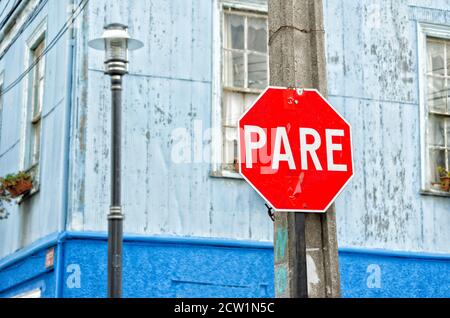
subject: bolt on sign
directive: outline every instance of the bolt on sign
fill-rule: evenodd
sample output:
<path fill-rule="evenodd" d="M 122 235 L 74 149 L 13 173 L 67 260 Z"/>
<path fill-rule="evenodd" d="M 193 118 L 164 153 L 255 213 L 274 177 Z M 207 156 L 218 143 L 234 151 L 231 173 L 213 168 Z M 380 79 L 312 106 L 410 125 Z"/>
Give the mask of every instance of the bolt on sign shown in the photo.
<path fill-rule="evenodd" d="M 251 186 L 277 211 L 323 213 L 327 210 L 353 176 L 351 126 L 327 101 L 317 90 L 268 87 L 239 120 L 239 150 L 240 173 Z"/>

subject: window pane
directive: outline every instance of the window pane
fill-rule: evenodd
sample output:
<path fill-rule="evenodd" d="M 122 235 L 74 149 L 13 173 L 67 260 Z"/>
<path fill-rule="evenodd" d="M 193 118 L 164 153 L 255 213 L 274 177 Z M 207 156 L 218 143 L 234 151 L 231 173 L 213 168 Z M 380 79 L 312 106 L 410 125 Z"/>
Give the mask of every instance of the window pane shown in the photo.
<path fill-rule="evenodd" d="M 237 122 L 244 112 L 245 111 L 250 108 L 259 96 L 258 94 L 245 93 L 229 92 L 224 92 L 223 125 L 230 126 L 237 126 Z"/>
<path fill-rule="evenodd" d="M 267 55 L 252 54 L 248 54 L 248 88 L 255 88 L 264 89 L 267 85 L 268 81 L 267 76 L 268 71 L 267 70 Z"/>
<path fill-rule="evenodd" d="M 450 148 L 450 118 L 447 118 L 446 121 L 446 125 L 447 125 L 446 130 L 447 138 L 446 136 L 447 143 L 447 147 Z"/>
<path fill-rule="evenodd" d="M 39 88 L 38 86 L 39 92 L 39 97 L 38 101 L 39 105 L 39 112 L 43 111 L 42 110 L 43 101 L 44 95 L 44 79 L 42 78 L 39 82 Z"/>
<path fill-rule="evenodd" d="M 41 138 L 41 127 L 42 123 L 39 116 L 41 112 L 42 108 L 44 92 L 44 76 L 45 72 L 44 65 L 44 59 L 42 56 L 44 49 L 44 41 L 41 41 L 31 53 L 33 61 L 37 61 L 37 62 L 33 70 L 31 87 L 32 91 L 30 104 L 28 109 L 28 113 L 30 129 L 30 134 L 27 146 L 28 151 L 26 160 L 27 162 L 28 168 L 35 166 L 39 163 Z M 42 58 L 39 61 L 38 58 Z"/>
<path fill-rule="evenodd" d="M 262 18 L 248 18 L 248 49 L 254 51 L 265 53 L 267 52 L 267 20 Z"/>
<path fill-rule="evenodd" d="M 230 14 L 225 14 L 225 35 L 224 44 L 225 48 L 233 49 L 237 49 L 244 50 L 244 17 L 240 15 Z"/>
<path fill-rule="evenodd" d="M 445 46 L 443 43 L 439 42 L 435 42 L 429 39 L 428 44 L 428 72 L 434 74 L 445 75 L 445 69 L 444 54 Z"/>
<path fill-rule="evenodd" d="M 226 51 L 224 52 L 225 82 L 225 86 L 230 87 L 244 87 L 244 54 L 235 52 Z"/>
<path fill-rule="evenodd" d="M 238 156 L 237 151 L 237 129 L 235 128 L 225 128 L 224 135 L 224 154 L 223 163 L 229 166 L 226 167 L 234 170 L 232 166 L 235 162 L 236 161 Z"/>
<path fill-rule="evenodd" d="M 41 59 L 38 64 L 39 65 L 38 69 L 39 69 L 38 75 L 38 79 L 41 80 L 44 78 L 44 63 L 43 59 Z"/>
<path fill-rule="evenodd" d="M 36 65 L 34 71 L 34 82 L 33 89 L 34 87 L 33 98 L 33 106 L 32 117 L 34 117 L 40 113 L 42 109 L 43 100 L 44 82 L 44 60 L 45 59 L 41 58 Z M 36 60 L 42 54 L 44 47 L 44 42 L 42 41 L 36 48 L 33 53 L 33 59 Z"/>
<path fill-rule="evenodd" d="M 39 122 L 33 125 L 33 134 L 32 139 L 33 143 L 31 148 L 32 150 L 32 160 L 31 165 L 35 165 L 39 162 L 40 150 L 40 139 L 41 127 L 41 123 L 39 120 Z"/>
<path fill-rule="evenodd" d="M 34 94 L 35 94 L 35 100 L 33 110 L 33 115 L 32 113 L 33 118 L 39 114 L 42 110 L 43 101 L 44 89 L 44 80 L 42 79 L 43 80 L 39 80 L 36 86 Z"/>
<path fill-rule="evenodd" d="M 440 182 L 440 178 L 438 170 L 438 167 L 446 167 L 445 160 L 445 151 L 441 150 L 430 150 L 430 172 L 431 182 L 434 183 L 438 183 Z"/>
<path fill-rule="evenodd" d="M 224 94 L 223 121 L 224 126 L 230 126 L 237 127 L 237 123 L 244 111 L 245 99 L 245 94 L 242 93 L 226 92 Z"/>
<path fill-rule="evenodd" d="M 248 93 L 250 94 L 245 94 L 245 110 L 249 109 L 254 103 L 258 97 L 260 95 L 256 94 L 252 94 Z"/>
<path fill-rule="evenodd" d="M 44 47 L 44 41 L 43 41 L 34 49 L 33 60 L 35 61 L 42 55 Z M 42 60 L 43 59 L 39 60 L 42 61 Z M 41 63 L 40 61 L 39 63 Z"/>
<path fill-rule="evenodd" d="M 447 76 L 450 76 L 450 44 L 447 44 L 447 54 L 446 52 L 447 56 Z"/>
<path fill-rule="evenodd" d="M 237 122 L 245 110 L 249 108 L 254 102 L 258 96 L 258 94 L 244 92 L 242 89 L 250 88 L 258 91 L 263 89 L 268 85 L 267 28 L 267 19 L 247 16 L 246 12 L 243 10 L 241 15 L 234 14 L 226 12 L 224 21 L 223 56 L 223 87 L 222 112 L 223 148 L 222 169 L 233 171 L 237 169 L 235 165 L 238 156 L 237 129 Z"/>
<path fill-rule="evenodd" d="M 441 112 L 442 113 L 446 112 L 446 93 L 447 95 L 446 88 L 446 79 L 442 78 L 430 76 L 428 78 L 428 95 L 429 107 L 431 111 Z"/>
<path fill-rule="evenodd" d="M 428 142 L 429 146 L 440 147 L 444 147 L 445 145 L 445 141 L 444 137 L 445 133 L 445 119 L 441 117 L 430 114 L 429 121 L 429 127 Z"/>

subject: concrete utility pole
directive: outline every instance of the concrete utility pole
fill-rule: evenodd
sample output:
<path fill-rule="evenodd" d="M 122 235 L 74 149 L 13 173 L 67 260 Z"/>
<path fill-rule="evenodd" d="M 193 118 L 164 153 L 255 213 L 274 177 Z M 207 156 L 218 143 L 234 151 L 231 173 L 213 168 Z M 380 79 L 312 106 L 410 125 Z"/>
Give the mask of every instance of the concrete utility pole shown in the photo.
<path fill-rule="evenodd" d="M 286 298 L 293 298 L 340 297 L 340 277 L 339 272 L 335 212 L 334 203 L 326 214 L 283 213 L 277 212 L 275 218 L 275 289 L 277 297 Z M 325 46 L 325 35 L 323 25 L 323 0 L 269 0 L 269 27 L 270 71 L 271 85 L 278 86 L 301 88 L 317 88 L 323 96 L 327 98 L 327 88 Z"/>

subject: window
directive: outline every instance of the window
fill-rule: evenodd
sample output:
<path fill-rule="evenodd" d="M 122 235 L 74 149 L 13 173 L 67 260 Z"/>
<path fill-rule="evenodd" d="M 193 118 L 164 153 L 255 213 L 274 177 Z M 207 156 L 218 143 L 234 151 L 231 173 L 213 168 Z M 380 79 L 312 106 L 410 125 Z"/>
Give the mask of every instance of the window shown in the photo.
<path fill-rule="evenodd" d="M 44 82 L 45 68 L 43 54 L 45 47 L 45 42 L 42 37 L 31 49 L 31 55 L 30 62 L 35 65 L 32 72 L 30 73 L 29 88 L 28 113 L 27 116 L 27 136 L 25 156 L 25 169 L 31 172 L 37 179 L 39 167 L 41 144 L 42 114 L 44 91 Z"/>
<path fill-rule="evenodd" d="M 218 176 L 226 176 L 237 177 L 238 167 L 238 142 L 237 121 L 269 84 L 268 59 L 268 24 L 266 11 L 257 11 L 253 8 L 243 9 L 241 5 L 238 9 L 232 6 L 221 5 L 220 16 L 221 25 L 220 29 L 221 37 L 215 40 L 220 40 L 220 52 L 216 52 L 215 58 L 221 58 L 220 68 L 216 66 L 221 76 L 215 81 L 220 81 L 220 85 L 215 85 L 216 97 L 213 111 L 217 114 L 214 123 L 216 127 L 220 126 L 221 131 L 220 137 L 213 141 L 213 149 L 215 160 L 214 174 Z"/>
<path fill-rule="evenodd" d="M 443 28 L 429 27 L 424 26 L 422 30 L 422 36 L 423 48 L 421 73 L 421 95 L 422 157 L 422 186 L 424 191 L 438 194 L 440 191 L 440 176 L 438 170 L 440 166 L 450 171 L 450 29 L 445 32 Z"/>

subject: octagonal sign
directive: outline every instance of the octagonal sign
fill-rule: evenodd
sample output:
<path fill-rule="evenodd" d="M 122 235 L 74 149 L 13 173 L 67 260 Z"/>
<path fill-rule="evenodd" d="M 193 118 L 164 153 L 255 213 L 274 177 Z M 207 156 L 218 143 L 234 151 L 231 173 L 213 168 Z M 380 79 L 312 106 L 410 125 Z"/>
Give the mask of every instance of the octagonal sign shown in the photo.
<path fill-rule="evenodd" d="M 268 87 L 258 99 L 239 120 L 239 159 L 240 173 L 261 196 L 277 211 L 322 213 L 326 211 L 353 176 L 353 169 L 351 127 L 346 121 L 320 94 L 317 90 L 305 89 L 292 89 L 276 87 Z"/>

